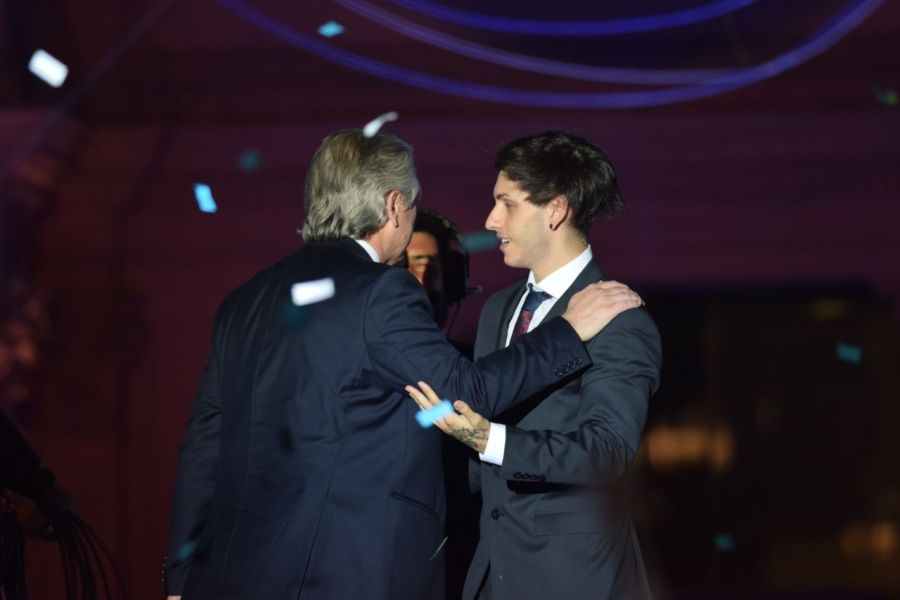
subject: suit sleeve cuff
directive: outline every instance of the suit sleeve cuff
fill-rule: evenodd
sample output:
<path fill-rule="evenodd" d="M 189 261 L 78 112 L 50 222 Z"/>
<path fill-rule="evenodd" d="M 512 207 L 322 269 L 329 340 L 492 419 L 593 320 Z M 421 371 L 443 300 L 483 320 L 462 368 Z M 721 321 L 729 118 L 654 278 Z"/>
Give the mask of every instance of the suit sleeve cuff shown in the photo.
<path fill-rule="evenodd" d="M 488 441 L 484 453 L 479 453 L 479 457 L 481 461 L 497 465 L 502 465 L 505 451 L 506 431 L 505 425 L 497 423 L 491 422 Z"/>

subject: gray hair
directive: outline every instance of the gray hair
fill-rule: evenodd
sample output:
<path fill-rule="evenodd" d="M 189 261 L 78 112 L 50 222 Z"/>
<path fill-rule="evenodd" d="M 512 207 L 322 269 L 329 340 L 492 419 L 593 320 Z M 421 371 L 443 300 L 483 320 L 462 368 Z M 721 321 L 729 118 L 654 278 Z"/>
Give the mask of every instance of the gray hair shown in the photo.
<path fill-rule="evenodd" d="M 360 130 L 341 130 L 326 137 L 313 158 L 306 177 L 305 221 L 301 233 L 306 242 L 333 240 L 346 237 L 363 239 L 376 232 L 386 223 L 385 196 L 394 189 L 401 192 L 408 208 L 414 206 L 420 196 L 420 188 L 415 170 L 412 147 L 402 140 L 390 134 L 379 133 L 372 137 L 365 137 Z"/>

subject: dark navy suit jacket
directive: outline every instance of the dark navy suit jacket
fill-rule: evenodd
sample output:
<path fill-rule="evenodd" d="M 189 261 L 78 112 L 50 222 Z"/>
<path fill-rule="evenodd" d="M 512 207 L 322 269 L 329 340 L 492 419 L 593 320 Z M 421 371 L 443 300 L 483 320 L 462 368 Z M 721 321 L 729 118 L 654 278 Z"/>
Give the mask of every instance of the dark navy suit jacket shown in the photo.
<path fill-rule="evenodd" d="M 565 381 L 494 419 L 508 426 L 502 467 L 484 463 L 477 466 L 483 500 L 479 542 L 464 587 L 463 600 L 474 599 L 485 577 L 489 577 L 494 600 L 596 599 L 607 600 L 645 600 L 650 594 L 644 566 L 633 527 L 617 491 L 617 481 L 636 454 L 651 394 L 658 386 L 661 363 L 661 348 L 658 330 L 646 310 L 634 308 L 619 315 L 586 345 L 594 364 L 585 372 L 568 376 Z M 525 289 L 525 280 L 490 297 L 483 310 L 476 340 L 475 357 L 484 356 L 505 345 L 508 324 Z M 546 319 L 562 313 L 574 293 L 604 278 L 597 264 L 590 262 L 551 310 Z"/>
<path fill-rule="evenodd" d="M 167 593 L 183 593 L 185 599 L 421 599 L 443 597 L 443 521 L 445 512 L 439 430 L 420 428 L 414 418 L 417 408 L 403 391 L 404 385 L 425 379 L 445 398 L 466 398 L 478 412 L 493 416 L 591 362 L 575 331 L 562 319 L 551 320 L 514 347 L 483 358 L 477 366 L 460 356 L 446 341 L 433 320 L 428 298 L 408 271 L 373 262 L 357 243 L 349 239 L 331 243 L 309 244 L 238 288 L 223 301 L 216 318 L 210 355 L 203 372 L 180 457 L 167 568 Z M 291 305 L 292 283 L 332 277 L 337 294 L 329 300 L 302 307 Z"/>

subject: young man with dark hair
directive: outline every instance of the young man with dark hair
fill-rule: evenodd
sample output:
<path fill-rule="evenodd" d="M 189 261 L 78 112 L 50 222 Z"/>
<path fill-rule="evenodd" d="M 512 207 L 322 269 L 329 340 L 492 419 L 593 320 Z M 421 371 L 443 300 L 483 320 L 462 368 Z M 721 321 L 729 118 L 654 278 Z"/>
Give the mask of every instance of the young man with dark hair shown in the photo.
<path fill-rule="evenodd" d="M 460 401 L 455 405 L 461 414 L 445 418 L 439 427 L 479 451 L 482 500 L 479 543 L 465 582 L 463 600 L 535 600 L 549 598 L 631 600 L 651 597 L 635 531 L 618 495 L 618 481 L 636 455 L 650 397 L 658 386 L 661 361 L 659 332 L 647 312 L 639 308 L 623 312 L 586 345 L 594 365 L 489 422 Z M 506 265 L 529 270 L 528 278 L 493 295 L 482 310 L 475 347 L 476 358 L 510 345 L 516 338 L 565 310 L 574 293 L 605 278 L 594 259 L 586 234 L 597 216 L 612 216 L 624 205 L 609 158 L 587 140 L 565 132 L 553 131 L 516 139 L 497 153 L 493 208 L 485 226 L 497 234 Z M 422 407 L 438 401 L 427 385 L 420 384 L 424 393 L 407 388 Z"/>

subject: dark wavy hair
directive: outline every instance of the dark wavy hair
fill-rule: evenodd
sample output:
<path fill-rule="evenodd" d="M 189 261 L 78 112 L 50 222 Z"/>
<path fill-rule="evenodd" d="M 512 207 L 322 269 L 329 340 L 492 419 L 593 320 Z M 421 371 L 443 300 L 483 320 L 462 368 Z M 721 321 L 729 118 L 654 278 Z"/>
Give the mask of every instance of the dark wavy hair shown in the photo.
<path fill-rule="evenodd" d="M 504 145 L 496 154 L 495 168 L 517 183 L 528 193 L 530 202 L 542 206 L 557 196 L 564 196 L 567 200 L 572 214 L 571 225 L 585 240 L 593 220 L 598 216 L 613 217 L 624 205 L 624 200 L 619 189 L 614 168 L 607 156 L 588 140 L 564 131 L 553 130 L 519 138 Z"/>

